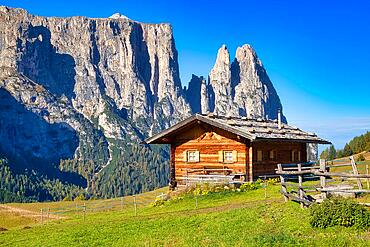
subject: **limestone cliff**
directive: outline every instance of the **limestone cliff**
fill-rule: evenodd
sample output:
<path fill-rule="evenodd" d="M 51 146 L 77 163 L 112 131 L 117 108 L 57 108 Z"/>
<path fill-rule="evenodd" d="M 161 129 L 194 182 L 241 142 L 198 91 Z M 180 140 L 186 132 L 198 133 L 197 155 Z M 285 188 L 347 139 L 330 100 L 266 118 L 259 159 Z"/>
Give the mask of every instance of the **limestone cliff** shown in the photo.
<path fill-rule="evenodd" d="M 231 63 L 228 49 L 223 45 L 218 52 L 215 64 L 209 75 L 209 81 L 205 92 L 201 95 L 206 95 L 206 99 L 199 105 L 193 105 L 200 101 L 200 94 L 194 96 L 188 101 L 193 103 L 192 106 L 193 111 L 202 112 L 198 109 L 205 109 L 218 115 L 233 116 L 245 116 L 251 118 L 262 118 L 277 119 L 277 114 L 280 109 L 282 112 L 282 106 L 279 97 L 262 64 L 255 52 L 250 45 L 245 45 L 237 48 L 235 60 Z M 195 86 L 199 87 L 198 84 L 189 83 L 188 92 L 193 91 Z M 286 119 L 283 115 L 282 121 L 286 122 Z"/>
<path fill-rule="evenodd" d="M 1 139 L 0 153 L 27 168 L 31 166 L 38 168 L 47 167 L 57 168 L 60 160 L 64 160 L 62 169 L 83 174 L 87 180 L 102 180 L 100 171 L 109 165 L 117 166 L 123 162 L 129 163 L 133 152 L 145 152 L 133 146 L 138 146 L 145 136 L 163 129 L 191 114 L 189 106 L 184 97 L 179 76 L 177 57 L 171 26 L 167 24 L 145 24 L 133 21 L 116 14 L 109 18 L 92 18 L 80 17 L 62 18 L 34 16 L 22 9 L 15 9 L 2 6 L 0 10 L 0 87 L 1 97 L 0 134 Z M 151 161 L 143 159 L 138 165 L 154 165 L 153 160 L 159 162 L 154 153 Z M 165 166 L 165 162 L 161 161 L 158 167 Z M 80 166 L 89 163 L 89 169 Z M 128 165 L 135 165 L 138 160 Z M 24 157 L 20 161 L 17 157 Z"/>

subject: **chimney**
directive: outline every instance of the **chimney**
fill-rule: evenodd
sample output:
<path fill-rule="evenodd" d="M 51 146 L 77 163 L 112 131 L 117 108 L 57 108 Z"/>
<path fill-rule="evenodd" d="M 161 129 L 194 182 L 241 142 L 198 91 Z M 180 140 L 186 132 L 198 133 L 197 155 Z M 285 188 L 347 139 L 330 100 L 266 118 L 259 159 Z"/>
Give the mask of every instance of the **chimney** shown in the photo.
<path fill-rule="evenodd" d="M 278 129 L 281 129 L 282 128 L 281 121 L 281 112 L 279 108 L 278 113 Z"/>

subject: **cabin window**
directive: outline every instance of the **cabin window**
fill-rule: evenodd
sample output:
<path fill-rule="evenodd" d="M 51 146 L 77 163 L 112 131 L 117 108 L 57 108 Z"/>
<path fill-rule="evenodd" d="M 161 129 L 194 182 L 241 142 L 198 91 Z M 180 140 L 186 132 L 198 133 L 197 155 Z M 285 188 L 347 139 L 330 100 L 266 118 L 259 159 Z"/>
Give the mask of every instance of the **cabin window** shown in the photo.
<path fill-rule="evenodd" d="M 291 159 L 292 157 L 291 161 L 301 161 L 301 151 L 293 150 L 292 149 Z"/>
<path fill-rule="evenodd" d="M 230 163 L 237 162 L 237 151 L 233 150 L 234 151 L 228 150 L 224 151 L 219 151 L 219 162 L 224 163 Z"/>
<path fill-rule="evenodd" d="M 257 161 L 262 161 L 263 159 L 263 154 L 262 150 L 257 150 Z"/>
<path fill-rule="evenodd" d="M 233 162 L 233 155 L 232 151 L 224 151 L 224 162 Z"/>
<path fill-rule="evenodd" d="M 276 152 L 275 150 L 270 150 L 269 153 L 269 159 L 273 161 L 276 160 L 276 155 L 277 157 Z"/>
<path fill-rule="evenodd" d="M 199 151 L 191 150 L 187 151 L 186 152 L 186 161 L 189 162 L 199 162 Z"/>

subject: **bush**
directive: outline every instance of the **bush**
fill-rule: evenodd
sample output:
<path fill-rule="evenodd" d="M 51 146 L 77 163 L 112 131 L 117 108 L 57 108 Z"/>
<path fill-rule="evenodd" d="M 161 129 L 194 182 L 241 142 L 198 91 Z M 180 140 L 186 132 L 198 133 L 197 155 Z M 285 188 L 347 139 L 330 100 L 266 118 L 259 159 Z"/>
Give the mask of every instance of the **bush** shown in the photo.
<path fill-rule="evenodd" d="M 245 183 L 240 186 L 240 190 L 243 192 L 253 190 L 255 190 L 261 187 L 261 183 L 257 182 L 247 182 Z"/>
<path fill-rule="evenodd" d="M 166 200 L 157 197 L 154 202 L 153 202 L 149 205 L 152 207 L 156 207 L 161 206 L 165 204 Z"/>
<path fill-rule="evenodd" d="M 311 226 L 321 228 L 325 228 L 333 226 L 337 226 L 354 227 L 362 229 L 370 229 L 370 211 L 366 207 L 348 199 L 344 199 L 339 197 L 333 197 L 325 200 L 320 204 L 313 204 L 310 208 L 310 222 Z"/>
<path fill-rule="evenodd" d="M 63 200 L 64 201 L 72 201 L 72 197 L 69 195 L 68 195 L 64 197 Z"/>
<path fill-rule="evenodd" d="M 200 183 L 187 187 L 187 189 L 181 194 L 188 195 L 207 195 L 211 193 L 221 192 L 232 191 L 236 191 L 236 189 L 234 185 L 230 185 L 226 184 L 225 185 L 219 184 Z"/>
<path fill-rule="evenodd" d="M 357 158 L 357 162 L 360 161 L 365 161 L 365 156 L 364 158 L 363 154 L 360 154 Z"/>
<path fill-rule="evenodd" d="M 79 194 L 78 196 L 74 198 L 74 201 L 85 201 L 86 200 L 86 196 L 85 198 L 84 194 Z"/>

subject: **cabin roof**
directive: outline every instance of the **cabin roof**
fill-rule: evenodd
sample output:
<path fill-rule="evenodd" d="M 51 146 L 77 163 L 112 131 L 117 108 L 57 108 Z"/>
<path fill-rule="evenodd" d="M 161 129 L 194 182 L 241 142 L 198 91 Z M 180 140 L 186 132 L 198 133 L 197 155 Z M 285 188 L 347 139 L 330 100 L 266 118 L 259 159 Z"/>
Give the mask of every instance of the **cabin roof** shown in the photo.
<path fill-rule="evenodd" d="M 283 123 L 281 123 L 281 128 L 279 129 L 277 120 L 256 119 L 235 117 L 228 117 L 209 114 L 207 115 L 195 114 L 190 117 L 155 135 L 144 141 L 149 144 L 162 143 L 170 143 L 166 139 L 170 136 L 182 131 L 195 122 L 202 122 L 224 130 L 245 138 L 250 140 L 252 142 L 267 140 L 272 141 L 289 141 L 311 143 L 330 144 L 330 142 L 319 137 L 314 133 L 306 132 L 294 126 Z"/>

